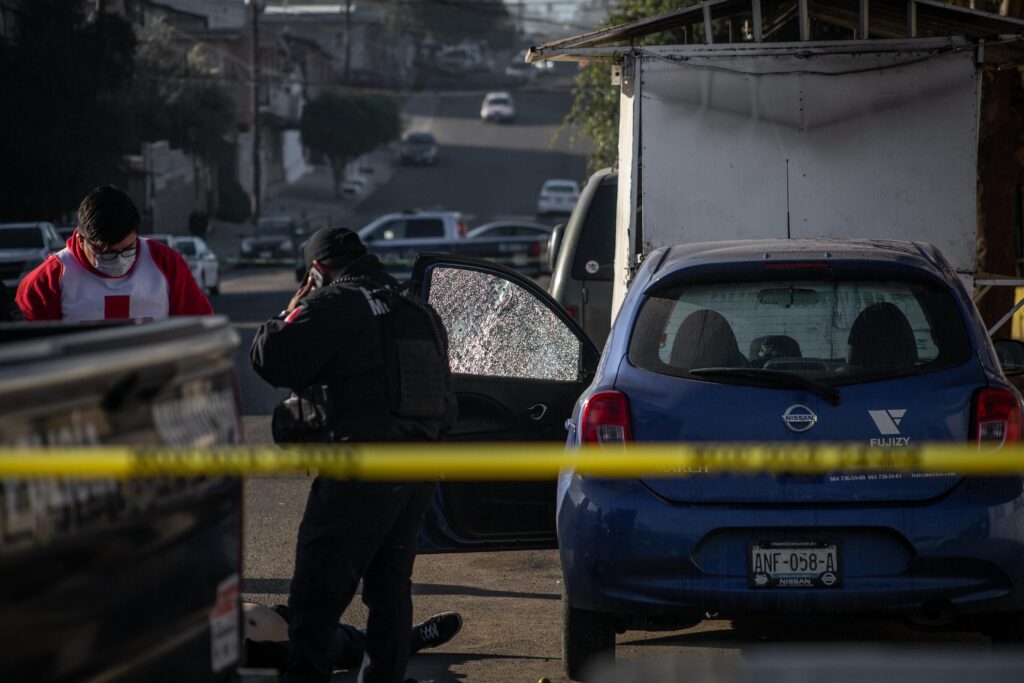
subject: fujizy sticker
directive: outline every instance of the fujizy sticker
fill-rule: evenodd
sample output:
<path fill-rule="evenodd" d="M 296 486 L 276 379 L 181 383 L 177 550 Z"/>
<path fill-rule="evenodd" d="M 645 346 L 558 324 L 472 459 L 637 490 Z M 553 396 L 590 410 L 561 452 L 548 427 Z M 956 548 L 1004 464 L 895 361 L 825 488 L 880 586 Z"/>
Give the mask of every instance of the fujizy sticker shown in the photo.
<path fill-rule="evenodd" d="M 240 620 L 239 603 L 239 576 L 236 572 L 224 580 L 218 585 L 215 603 L 209 613 L 211 645 L 211 670 L 216 673 L 225 669 L 239 659 L 240 640 L 239 625 Z"/>
<path fill-rule="evenodd" d="M 593 260 L 590 260 L 585 263 L 585 269 L 587 273 L 592 275 L 597 273 L 600 267 L 597 261 Z"/>
<path fill-rule="evenodd" d="M 890 409 L 886 410 L 868 410 L 869 415 L 883 438 L 872 438 L 869 442 L 872 447 L 898 447 L 909 446 L 911 438 L 900 436 L 899 426 L 906 413 L 906 409 Z"/>

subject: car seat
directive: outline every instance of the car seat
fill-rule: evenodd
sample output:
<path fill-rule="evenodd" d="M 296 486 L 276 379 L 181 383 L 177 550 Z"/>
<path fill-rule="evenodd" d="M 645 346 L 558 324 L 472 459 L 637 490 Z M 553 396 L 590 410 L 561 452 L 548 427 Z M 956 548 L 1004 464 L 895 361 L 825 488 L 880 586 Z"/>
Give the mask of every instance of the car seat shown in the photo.
<path fill-rule="evenodd" d="M 801 358 L 802 354 L 798 341 L 787 335 L 768 335 L 754 338 L 751 343 L 749 357 L 751 365 L 755 367 L 761 367 L 769 360 L 781 358 Z"/>
<path fill-rule="evenodd" d="M 848 338 L 849 350 L 849 365 L 859 368 L 876 369 L 914 366 L 918 358 L 916 340 L 911 326 L 905 315 L 893 304 L 886 302 L 879 302 L 870 305 L 859 314 L 852 325 Z"/>
<path fill-rule="evenodd" d="M 709 309 L 701 309 L 690 314 L 680 323 L 674 340 L 669 363 L 675 367 L 687 369 L 714 367 L 747 367 L 746 358 L 740 353 L 736 337 L 729 323 L 721 314 Z"/>

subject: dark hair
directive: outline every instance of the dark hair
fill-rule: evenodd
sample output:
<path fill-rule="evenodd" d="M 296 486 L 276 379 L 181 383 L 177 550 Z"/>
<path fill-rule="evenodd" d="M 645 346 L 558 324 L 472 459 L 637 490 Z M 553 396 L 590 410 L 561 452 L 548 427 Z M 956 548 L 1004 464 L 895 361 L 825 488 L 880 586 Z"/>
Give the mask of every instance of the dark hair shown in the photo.
<path fill-rule="evenodd" d="M 140 216 L 130 197 L 124 191 L 114 186 L 109 185 L 96 188 L 87 194 L 81 203 L 78 212 L 78 231 L 87 240 L 104 244 L 115 244 L 122 241 L 131 233 L 138 231 L 140 224 Z"/>

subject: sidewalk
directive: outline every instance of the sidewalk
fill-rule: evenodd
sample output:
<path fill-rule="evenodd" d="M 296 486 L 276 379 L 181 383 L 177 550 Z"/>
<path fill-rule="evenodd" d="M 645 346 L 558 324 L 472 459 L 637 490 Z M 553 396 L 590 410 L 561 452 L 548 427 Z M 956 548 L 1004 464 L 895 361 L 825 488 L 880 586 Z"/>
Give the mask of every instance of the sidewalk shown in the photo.
<path fill-rule="evenodd" d="M 370 157 L 369 172 L 364 175 L 370 183 L 368 191 L 362 196 L 345 200 L 335 197 L 332 177 L 329 168 L 324 165 L 313 166 L 313 170 L 280 193 L 265 200 L 261 208 L 261 216 L 289 216 L 305 226 L 307 235 L 322 227 L 345 224 L 353 213 L 353 209 L 368 197 L 379 187 L 388 183 L 393 175 L 391 150 L 385 148 L 372 153 Z M 233 223 L 211 220 L 206 241 L 224 266 L 229 259 L 238 258 L 241 239 L 251 230 L 249 223 Z"/>

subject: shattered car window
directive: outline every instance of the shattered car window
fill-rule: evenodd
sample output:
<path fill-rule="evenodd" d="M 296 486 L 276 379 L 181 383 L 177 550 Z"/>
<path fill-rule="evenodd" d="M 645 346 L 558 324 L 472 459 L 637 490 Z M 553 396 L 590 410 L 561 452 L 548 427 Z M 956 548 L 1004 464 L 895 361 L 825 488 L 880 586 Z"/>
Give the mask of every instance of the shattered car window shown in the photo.
<path fill-rule="evenodd" d="M 455 373 L 564 381 L 577 381 L 579 372 L 580 341 L 560 319 L 525 289 L 507 280 L 484 272 L 447 267 L 433 269 L 429 300 L 444 321 L 449 336 L 451 369 Z"/>

